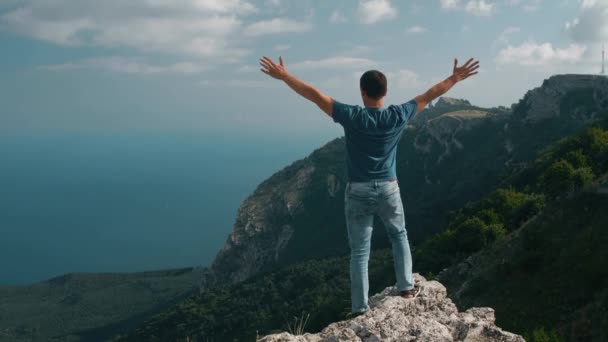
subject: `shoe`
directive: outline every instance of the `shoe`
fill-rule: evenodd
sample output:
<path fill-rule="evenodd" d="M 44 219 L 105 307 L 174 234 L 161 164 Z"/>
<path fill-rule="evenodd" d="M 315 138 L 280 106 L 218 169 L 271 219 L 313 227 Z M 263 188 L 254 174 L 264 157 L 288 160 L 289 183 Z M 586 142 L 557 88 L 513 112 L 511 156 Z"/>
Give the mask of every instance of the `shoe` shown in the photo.
<path fill-rule="evenodd" d="M 357 317 L 366 313 L 367 313 L 367 311 L 364 311 L 360 312 L 351 312 L 346 315 L 347 320 L 348 319 L 351 319 Z"/>
<path fill-rule="evenodd" d="M 400 296 L 407 299 L 411 299 L 415 298 L 419 294 L 421 290 L 419 286 L 415 285 L 413 289 L 400 291 Z"/>

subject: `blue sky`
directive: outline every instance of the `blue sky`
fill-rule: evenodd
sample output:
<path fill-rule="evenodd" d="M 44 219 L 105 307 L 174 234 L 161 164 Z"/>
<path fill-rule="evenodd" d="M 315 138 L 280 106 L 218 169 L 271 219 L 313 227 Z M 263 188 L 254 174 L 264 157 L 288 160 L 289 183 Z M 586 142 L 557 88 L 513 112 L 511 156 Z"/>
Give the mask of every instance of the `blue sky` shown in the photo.
<path fill-rule="evenodd" d="M 337 136 L 342 134 L 340 127 L 313 105 L 300 98 L 284 85 L 259 72 L 259 56 L 284 57 L 288 71 L 313 84 L 329 95 L 343 102 L 359 103 L 358 78 L 363 71 L 373 68 L 383 70 L 389 78 L 388 103 L 405 102 L 450 74 L 454 56 L 463 61 L 472 56 L 480 60 L 480 74 L 457 85 L 447 96 L 467 98 L 476 105 L 486 106 L 511 105 L 553 73 L 599 73 L 602 42 L 608 42 L 608 0 L 428 0 L 400 1 L 392 0 L 104 0 L 0 0 L 0 92 L 1 96 L 0 134 L 26 134 L 77 132 L 174 132 L 217 135 L 246 134 L 257 136 Z"/>

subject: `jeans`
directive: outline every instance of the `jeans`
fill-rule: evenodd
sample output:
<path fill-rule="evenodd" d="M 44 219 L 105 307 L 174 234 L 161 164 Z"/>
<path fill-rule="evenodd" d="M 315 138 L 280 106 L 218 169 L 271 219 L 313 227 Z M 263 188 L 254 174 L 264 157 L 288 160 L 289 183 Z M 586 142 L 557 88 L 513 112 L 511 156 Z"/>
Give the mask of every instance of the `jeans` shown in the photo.
<path fill-rule="evenodd" d="M 368 299 L 369 284 L 368 275 L 368 264 L 373 226 L 374 214 L 381 218 L 391 243 L 394 261 L 394 269 L 396 277 L 398 290 L 411 290 L 414 286 L 412 271 L 412 259 L 405 224 L 404 209 L 397 179 L 393 181 L 383 180 L 374 180 L 365 182 L 348 182 L 345 191 L 345 214 L 350 250 L 351 308 L 352 312 L 363 312 L 369 310 Z"/>

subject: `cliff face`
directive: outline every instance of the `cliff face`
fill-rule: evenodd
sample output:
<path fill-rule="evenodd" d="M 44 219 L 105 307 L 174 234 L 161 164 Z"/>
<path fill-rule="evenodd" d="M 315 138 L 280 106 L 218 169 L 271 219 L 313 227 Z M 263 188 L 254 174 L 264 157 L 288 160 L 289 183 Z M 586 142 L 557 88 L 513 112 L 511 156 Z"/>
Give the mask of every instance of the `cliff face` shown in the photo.
<path fill-rule="evenodd" d="M 463 312 L 459 312 L 455 304 L 447 297 L 446 288 L 440 283 L 436 281 L 428 281 L 422 276 L 415 274 L 415 282 L 421 287 L 421 291 L 416 299 L 406 299 L 399 297 L 396 288 L 388 287 L 382 292 L 370 297 L 370 311 L 353 319 L 330 324 L 318 334 L 293 335 L 289 333 L 274 334 L 263 337 L 259 342 L 301 342 L 346 341 L 434 341 L 484 341 L 525 342 L 521 336 L 504 331 L 495 325 L 495 319 L 494 310 L 490 308 L 471 308 Z"/>
<path fill-rule="evenodd" d="M 440 99 L 436 105 L 423 111 L 406 130 L 398 148 L 397 171 L 407 216 L 408 234 L 413 245 L 444 228 L 448 211 L 458 209 L 468 202 L 479 199 L 497 186 L 506 169 L 534 159 L 540 150 L 564 136 L 575 133 L 608 112 L 608 78 L 582 75 L 561 75 L 548 78 L 542 86 L 530 91 L 509 112 L 505 107 L 485 109 L 473 106 L 465 100 Z M 201 290 L 215 285 L 239 282 L 257 273 L 310 258 L 343 255 L 348 253 L 343 201 L 346 174 L 344 138 L 338 138 L 315 150 L 311 155 L 284 168 L 259 185 L 256 189 L 240 206 L 232 233 L 201 280 Z M 381 222 L 376 222 L 372 248 L 389 247 Z"/>
<path fill-rule="evenodd" d="M 288 243 L 293 237 L 297 222 L 310 212 L 308 204 L 311 191 L 319 195 L 326 201 L 336 201 L 338 194 L 344 188 L 344 176 L 338 170 L 343 162 L 343 143 L 338 139 L 327 144 L 308 157 L 297 161 L 281 170 L 260 184 L 252 194 L 247 197 L 239 207 L 233 230 L 212 264 L 204 273 L 201 282 L 201 289 L 218 284 L 232 284 L 243 280 L 256 273 L 266 270 L 277 264 Z M 329 155 L 333 159 L 330 166 L 322 160 Z"/>

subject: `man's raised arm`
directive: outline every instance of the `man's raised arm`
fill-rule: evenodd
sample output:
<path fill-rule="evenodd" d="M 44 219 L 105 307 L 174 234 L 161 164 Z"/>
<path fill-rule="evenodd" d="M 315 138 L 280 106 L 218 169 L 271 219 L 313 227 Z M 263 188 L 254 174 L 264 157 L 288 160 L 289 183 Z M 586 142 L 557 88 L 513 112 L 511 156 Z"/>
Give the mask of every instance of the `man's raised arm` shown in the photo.
<path fill-rule="evenodd" d="M 478 73 L 477 70 L 479 66 L 479 61 L 475 61 L 471 58 L 462 66 L 458 68 L 458 61 L 455 57 L 454 63 L 453 74 L 441 82 L 431 88 L 423 94 L 416 97 L 415 99 L 417 103 L 417 112 L 421 111 L 433 100 L 444 94 L 458 82 Z"/>
<path fill-rule="evenodd" d="M 332 114 L 333 102 L 332 98 L 324 94 L 316 88 L 288 73 L 284 65 L 282 57 L 279 57 L 279 64 L 274 63 L 270 58 L 265 56 L 260 59 L 260 64 L 262 67 L 261 71 L 276 79 L 282 80 L 297 93 L 307 99 L 314 103 L 330 117 Z"/>

